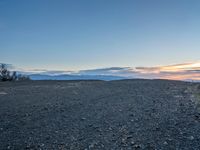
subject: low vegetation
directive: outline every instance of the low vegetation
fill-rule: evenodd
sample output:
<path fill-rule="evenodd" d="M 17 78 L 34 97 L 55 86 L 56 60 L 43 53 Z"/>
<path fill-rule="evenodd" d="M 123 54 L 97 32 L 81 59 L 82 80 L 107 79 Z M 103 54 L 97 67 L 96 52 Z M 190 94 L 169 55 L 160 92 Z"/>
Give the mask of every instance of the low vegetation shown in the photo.
<path fill-rule="evenodd" d="M 26 80 L 30 80 L 28 76 L 21 75 L 17 74 L 17 73 L 16 71 L 12 71 L 12 72 L 8 70 L 7 65 L 5 64 L 0 64 L 0 81 L 4 82 L 5 81 L 19 81 Z"/>

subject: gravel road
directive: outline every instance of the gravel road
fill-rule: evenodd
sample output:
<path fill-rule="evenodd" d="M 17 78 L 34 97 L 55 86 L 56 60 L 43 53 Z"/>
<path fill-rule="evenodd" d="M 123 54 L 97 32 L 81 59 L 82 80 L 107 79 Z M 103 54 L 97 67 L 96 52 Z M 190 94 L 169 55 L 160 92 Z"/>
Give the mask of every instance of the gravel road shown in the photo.
<path fill-rule="evenodd" d="M 158 80 L 122 80 L 120 81 L 40 81 L 16 82 L 8 82 L 0 83 L 0 149 L 4 150 L 8 149 L 13 150 L 39 150 L 69 150 L 121 150 L 144 149 L 151 150 L 158 149 L 167 150 L 171 149 L 182 150 L 200 150 L 200 84 L 176 81 Z"/>

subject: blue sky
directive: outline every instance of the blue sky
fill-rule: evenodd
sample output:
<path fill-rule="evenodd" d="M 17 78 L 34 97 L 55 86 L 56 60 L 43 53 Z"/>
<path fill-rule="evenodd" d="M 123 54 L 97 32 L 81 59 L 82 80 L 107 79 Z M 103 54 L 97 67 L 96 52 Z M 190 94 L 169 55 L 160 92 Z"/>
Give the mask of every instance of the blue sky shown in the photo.
<path fill-rule="evenodd" d="M 147 67 L 167 65 L 191 62 L 199 60 L 200 56 L 200 0 L 0 0 L 0 62 L 8 63 L 26 69 L 72 70 L 76 70 L 111 67 L 132 67 L 143 66 Z"/>

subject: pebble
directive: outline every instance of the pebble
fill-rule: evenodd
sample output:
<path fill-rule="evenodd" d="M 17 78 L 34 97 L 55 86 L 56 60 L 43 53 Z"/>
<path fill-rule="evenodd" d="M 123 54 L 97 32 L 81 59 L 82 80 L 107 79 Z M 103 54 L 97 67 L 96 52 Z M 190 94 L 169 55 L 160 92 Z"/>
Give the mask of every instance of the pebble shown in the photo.
<path fill-rule="evenodd" d="M 168 145 L 168 142 L 166 141 L 162 144 L 167 145 Z"/>
<path fill-rule="evenodd" d="M 58 133 L 58 131 L 55 131 L 55 133 Z"/>
<path fill-rule="evenodd" d="M 137 145 L 137 144 L 133 147 L 136 148 L 141 148 L 141 145 Z"/>
<path fill-rule="evenodd" d="M 92 124 L 88 124 L 88 127 L 92 127 L 93 125 Z"/>
<path fill-rule="evenodd" d="M 134 145 L 136 143 L 133 141 L 131 141 L 131 145 Z"/>
<path fill-rule="evenodd" d="M 8 93 L 4 92 L 0 92 L 0 95 L 6 95 Z"/>
<path fill-rule="evenodd" d="M 131 117 L 135 116 L 133 115 L 135 114 L 130 114 Z"/>
<path fill-rule="evenodd" d="M 82 121 L 86 120 L 86 118 L 82 117 L 84 118 L 81 118 Z"/>
<path fill-rule="evenodd" d="M 127 139 L 130 139 L 134 137 L 132 135 L 129 135 L 128 134 Z"/>
<path fill-rule="evenodd" d="M 90 149 L 95 147 L 95 144 L 93 143 L 89 145 L 89 149 Z"/>
<path fill-rule="evenodd" d="M 190 140 L 194 140 L 194 136 L 190 136 L 189 138 Z"/>

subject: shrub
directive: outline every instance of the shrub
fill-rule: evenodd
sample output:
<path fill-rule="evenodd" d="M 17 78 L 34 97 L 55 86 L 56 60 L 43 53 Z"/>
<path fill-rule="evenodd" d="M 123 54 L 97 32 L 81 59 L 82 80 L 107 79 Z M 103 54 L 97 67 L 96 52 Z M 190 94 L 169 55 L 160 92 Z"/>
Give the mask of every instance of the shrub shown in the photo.
<path fill-rule="evenodd" d="M 10 75 L 10 73 L 7 69 L 6 65 L 5 64 L 1 64 L 0 69 L 0 77 L 1 81 L 7 81 L 11 80 Z"/>
<path fill-rule="evenodd" d="M 27 81 L 31 79 L 27 76 L 22 75 L 18 75 L 17 78 L 18 81 Z"/>
<path fill-rule="evenodd" d="M 7 68 L 6 64 L 0 64 L 0 81 L 20 81 L 24 80 L 22 81 L 26 80 L 30 80 L 28 76 L 18 75 L 17 74 L 15 71 L 11 73 Z"/>

